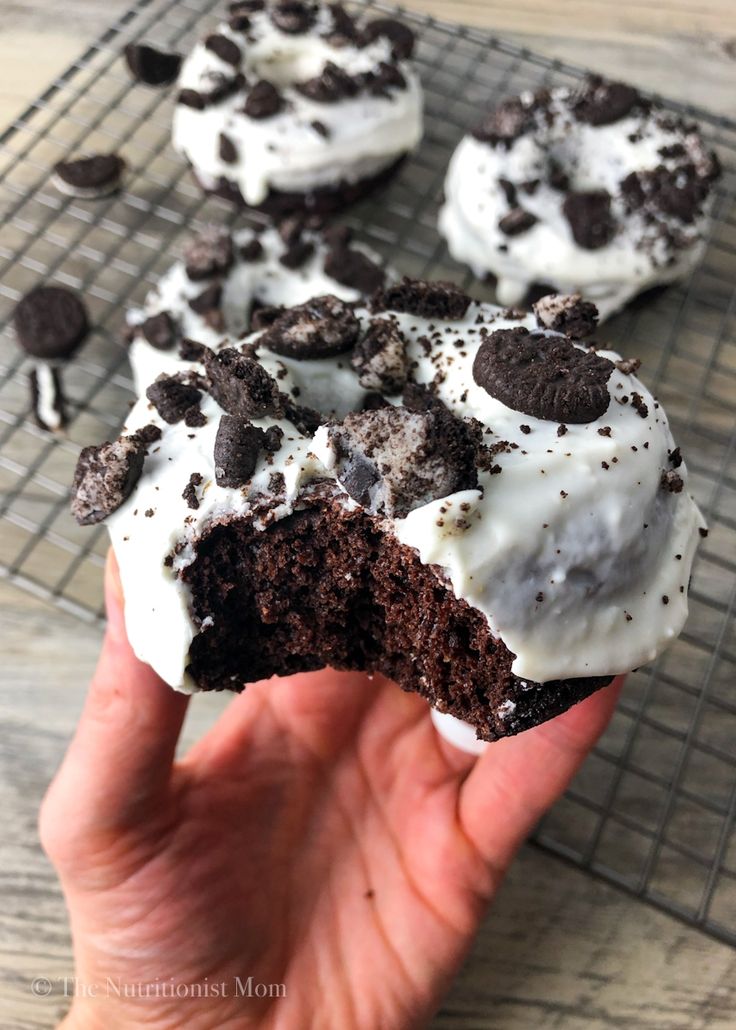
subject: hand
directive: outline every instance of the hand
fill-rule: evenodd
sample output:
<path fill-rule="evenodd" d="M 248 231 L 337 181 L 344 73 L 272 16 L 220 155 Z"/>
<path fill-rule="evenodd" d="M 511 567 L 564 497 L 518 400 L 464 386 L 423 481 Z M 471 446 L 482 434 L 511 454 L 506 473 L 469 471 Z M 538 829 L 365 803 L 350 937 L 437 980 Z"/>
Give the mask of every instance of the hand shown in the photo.
<path fill-rule="evenodd" d="M 328 671 L 251 685 L 180 762 L 174 753 L 188 702 L 135 658 L 126 638 L 117 568 L 111 560 L 105 577 L 109 620 L 102 653 L 74 740 L 42 806 L 41 839 L 60 876 L 69 909 L 79 990 L 63 1027 L 193 1030 L 259 1027 L 300 1028 L 405 1028 L 427 1020 L 470 945 L 483 913 L 519 844 L 564 787 L 607 722 L 618 692 L 612 685 L 550 723 L 493 745 L 476 761 L 438 738 L 425 702 L 378 677 Z"/>

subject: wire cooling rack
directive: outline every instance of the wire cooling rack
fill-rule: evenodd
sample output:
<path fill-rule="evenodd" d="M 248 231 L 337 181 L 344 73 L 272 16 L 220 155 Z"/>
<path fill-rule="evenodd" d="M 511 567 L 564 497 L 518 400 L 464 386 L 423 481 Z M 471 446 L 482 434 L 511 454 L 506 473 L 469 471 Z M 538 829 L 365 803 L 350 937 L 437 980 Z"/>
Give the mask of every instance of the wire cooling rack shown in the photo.
<path fill-rule="evenodd" d="M 0 332 L 0 574 L 88 621 L 101 620 L 101 572 L 106 545 L 104 530 L 78 529 L 67 513 L 68 487 L 80 446 L 114 435 L 132 400 L 132 384 L 120 333 L 127 304 L 139 301 L 171 262 L 180 239 L 198 223 L 233 216 L 219 201 L 204 200 L 168 143 L 172 96 L 133 85 L 119 56 L 126 42 L 138 38 L 183 51 L 201 31 L 203 18 L 216 13 L 216 0 L 139 0 L 0 136 Z M 691 618 L 683 635 L 655 665 L 630 676 L 610 728 L 565 797 L 539 827 L 536 842 L 721 938 L 736 944 L 736 689 L 736 231 L 736 122 L 668 104 L 696 117 L 722 156 L 726 171 L 717 194 L 713 232 L 706 258 L 684 284 L 643 297 L 604 330 L 625 353 L 643 358 L 643 376 L 665 404 L 691 470 L 693 488 L 712 526 L 693 570 Z M 352 210 L 346 219 L 406 274 L 461 280 L 477 294 L 485 290 L 450 259 L 434 228 L 444 173 L 452 149 L 485 103 L 523 88 L 575 81 L 580 71 L 471 30 L 401 12 L 419 31 L 418 61 L 427 97 L 427 131 L 420 150 L 380 195 Z M 27 371 L 8 324 L 15 303 L 29 288 L 45 280 L 83 290 L 95 322 L 91 338 L 64 377 L 73 417 L 65 439 L 39 431 L 29 415 Z M 49 183 L 49 168 L 68 153 L 114 149 L 123 154 L 131 169 L 126 191 L 93 204 L 61 197 Z"/>

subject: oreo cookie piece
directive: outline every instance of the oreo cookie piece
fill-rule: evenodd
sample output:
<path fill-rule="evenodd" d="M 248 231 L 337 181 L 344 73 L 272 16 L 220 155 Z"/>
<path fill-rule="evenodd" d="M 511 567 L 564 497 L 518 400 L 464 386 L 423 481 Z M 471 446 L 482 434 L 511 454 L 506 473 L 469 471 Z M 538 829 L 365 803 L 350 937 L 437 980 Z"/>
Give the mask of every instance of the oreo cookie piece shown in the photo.
<path fill-rule="evenodd" d="M 643 103 L 641 96 L 635 88 L 620 82 L 608 82 L 597 76 L 591 76 L 587 80 L 583 89 L 572 98 L 571 108 L 578 120 L 596 126 L 609 125 L 624 118 Z"/>
<path fill-rule="evenodd" d="M 80 525 L 92 525 L 98 523 L 120 507 L 130 495 L 142 472 L 146 451 L 146 441 L 136 434 L 96 446 L 84 447 L 79 456 L 73 480 L 71 513 Z"/>
<path fill-rule="evenodd" d="M 503 101 L 496 109 L 489 113 L 479 125 L 472 131 L 472 135 L 481 142 L 486 142 L 493 146 L 500 145 L 509 147 L 513 141 L 534 127 L 532 110 L 523 104 L 519 98 L 510 98 Z"/>
<path fill-rule="evenodd" d="M 280 393 L 276 382 L 260 363 L 232 348 L 226 348 L 216 353 L 208 349 L 204 356 L 205 369 L 210 383 L 209 392 L 226 413 L 244 419 L 259 418 L 278 415 L 280 408 Z"/>
<path fill-rule="evenodd" d="M 29 378 L 31 397 L 31 407 L 37 426 L 43 430 L 54 432 L 61 430 L 67 423 L 66 399 L 64 394 L 60 369 L 40 362 L 31 370 Z"/>
<path fill-rule="evenodd" d="M 611 196 L 606 190 L 593 190 L 591 191 L 571 191 L 566 196 L 563 205 L 563 212 L 569 224 L 574 240 L 580 247 L 590 250 L 599 249 L 610 242 L 616 232 L 616 224 L 611 212 Z"/>
<path fill-rule="evenodd" d="M 260 80 L 251 88 L 246 98 L 243 111 L 247 116 L 255 120 L 260 120 L 275 116 L 281 111 L 284 105 L 283 97 L 275 86 L 269 80 Z"/>
<path fill-rule="evenodd" d="M 16 307 L 13 318 L 15 330 L 19 344 L 32 357 L 47 361 L 64 361 L 71 357 L 89 332 L 89 323 L 86 308 L 77 293 L 63 287 L 42 286 L 33 289 L 23 297 Z"/>
<path fill-rule="evenodd" d="M 459 287 L 453 283 L 442 281 L 430 282 L 405 278 L 399 283 L 390 285 L 377 292 L 372 299 L 373 309 L 377 311 L 393 311 L 415 315 L 422 318 L 448 320 L 458 320 L 463 318 L 471 302 L 471 298 Z"/>
<path fill-rule="evenodd" d="M 407 382 L 409 365 L 406 340 L 394 322 L 384 319 L 374 319 L 367 333 L 357 344 L 351 358 L 351 365 L 358 374 L 360 383 L 365 389 L 379 393 L 393 394 L 401 391 Z"/>
<path fill-rule="evenodd" d="M 541 298 L 532 305 L 539 327 L 552 330 L 574 339 L 581 339 L 595 332 L 598 322 L 597 308 L 593 303 L 583 300 L 580 294 L 565 295 L 551 294 Z"/>
<path fill-rule="evenodd" d="M 265 431 L 240 418 L 225 414 L 220 419 L 214 445 L 215 480 L 218 486 L 228 488 L 237 488 L 247 483 L 251 478 L 257 466 L 259 456 L 262 451 L 273 452 L 279 449 L 281 438 L 280 431 L 277 426 Z"/>
<path fill-rule="evenodd" d="M 161 375 L 146 389 L 146 396 L 156 409 L 161 418 L 169 424 L 174 424 L 184 419 L 192 408 L 197 409 L 202 395 L 200 390 L 176 377 Z"/>
<path fill-rule="evenodd" d="M 277 354 L 301 360 L 329 357 L 351 350 L 357 340 L 361 325 L 349 305 L 333 295 L 325 295 L 312 299 L 304 304 L 288 309 L 276 319 L 260 338 L 259 343 Z"/>
<path fill-rule="evenodd" d="M 81 199 L 95 199 L 107 196 L 115 192 L 120 188 L 126 163 L 120 156 L 114 153 L 92 155 L 59 162 L 54 167 L 54 184 L 61 193 Z"/>
<path fill-rule="evenodd" d="M 236 43 L 228 37 L 220 34 L 212 34 L 205 39 L 204 46 L 218 57 L 222 61 L 236 68 L 240 66 L 242 59 L 242 52 Z"/>
<path fill-rule="evenodd" d="M 137 82 L 150 86 L 158 87 L 171 84 L 177 79 L 182 62 L 182 56 L 176 53 L 161 51 L 149 45 L 130 43 L 125 48 L 124 55 L 128 67 L 132 75 Z"/>
<path fill-rule="evenodd" d="M 319 75 L 300 83 L 295 84 L 295 88 L 310 100 L 321 103 L 336 103 L 344 99 L 355 96 L 359 91 L 359 86 L 355 79 L 333 62 L 328 61 Z"/>
<path fill-rule="evenodd" d="M 520 207 L 516 206 L 499 219 L 498 227 L 506 236 L 516 236 L 529 230 L 538 220 L 536 216 Z"/>
<path fill-rule="evenodd" d="M 222 294 L 222 284 L 219 282 L 214 282 L 201 293 L 195 297 L 188 300 L 188 304 L 192 311 L 204 317 L 211 325 L 213 324 L 212 315 L 216 315 L 221 316 L 220 305 Z"/>
<path fill-rule="evenodd" d="M 364 28 L 362 32 L 362 39 L 365 44 L 369 44 L 376 39 L 383 37 L 391 41 L 392 55 L 396 60 L 408 59 L 412 56 L 415 44 L 415 34 L 409 27 L 394 19 L 388 18 L 378 18 L 370 21 Z"/>
<path fill-rule="evenodd" d="M 185 247 L 183 255 L 187 277 L 192 281 L 199 281 L 226 273 L 232 266 L 234 259 L 234 253 L 232 239 L 228 230 L 219 226 L 211 225 L 192 238 Z"/>
<path fill-rule="evenodd" d="M 329 251 L 324 261 L 324 270 L 326 274 L 342 285 L 352 288 L 364 295 L 368 296 L 372 294 L 384 284 L 386 277 L 385 270 L 365 254 L 346 245 L 338 245 Z"/>
<path fill-rule="evenodd" d="M 270 9 L 270 18 L 274 25 L 282 32 L 292 35 L 306 34 L 314 24 L 316 17 L 316 8 L 314 4 L 302 2 L 298 0 L 279 0 Z"/>
<path fill-rule="evenodd" d="M 349 414 L 341 424 L 330 428 L 328 434 L 337 454 L 337 479 L 345 491 L 359 504 L 373 514 L 402 518 L 412 510 L 433 500 L 477 485 L 474 442 L 465 424 L 446 410 L 414 411 L 402 407 L 390 406 L 378 409 Z"/>
<path fill-rule="evenodd" d="M 140 326 L 140 330 L 147 342 L 156 349 L 164 351 L 173 349 L 179 339 L 179 333 L 177 324 L 169 312 L 163 311 L 146 319 Z"/>
<path fill-rule="evenodd" d="M 238 158 L 238 150 L 236 145 L 230 137 L 224 133 L 220 133 L 218 141 L 218 153 L 221 160 L 228 164 L 233 164 L 237 162 Z"/>
<path fill-rule="evenodd" d="M 564 338 L 547 336 L 521 327 L 500 329 L 487 335 L 478 350 L 473 366 L 473 379 L 491 396 L 512 409 L 540 419 L 568 424 L 588 423 L 600 418 L 608 409 L 610 398 L 607 383 L 614 368 L 613 362 L 592 352 L 580 349 Z"/>

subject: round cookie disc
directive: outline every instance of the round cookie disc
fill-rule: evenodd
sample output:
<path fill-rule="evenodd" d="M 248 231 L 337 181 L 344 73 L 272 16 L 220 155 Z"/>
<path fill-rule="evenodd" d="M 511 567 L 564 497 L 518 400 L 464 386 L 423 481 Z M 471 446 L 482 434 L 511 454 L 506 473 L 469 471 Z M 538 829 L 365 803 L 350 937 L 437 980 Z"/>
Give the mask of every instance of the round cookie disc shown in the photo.
<path fill-rule="evenodd" d="M 89 331 L 89 321 L 85 306 L 76 293 L 61 287 L 42 286 L 32 290 L 23 297 L 15 309 L 14 324 L 19 344 L 32 357 L 47 361 L 63 361 L 69 359 L 79 346 Z"/>
<path fill-rule="evenodd" d="M 93 199 L 110 195 L 119 189 L 126 162 L 116 153 L 107 154 L 96 154 L 57 163 L 54 167 L 54 183 L 61 193 L 83 199 Z"/>

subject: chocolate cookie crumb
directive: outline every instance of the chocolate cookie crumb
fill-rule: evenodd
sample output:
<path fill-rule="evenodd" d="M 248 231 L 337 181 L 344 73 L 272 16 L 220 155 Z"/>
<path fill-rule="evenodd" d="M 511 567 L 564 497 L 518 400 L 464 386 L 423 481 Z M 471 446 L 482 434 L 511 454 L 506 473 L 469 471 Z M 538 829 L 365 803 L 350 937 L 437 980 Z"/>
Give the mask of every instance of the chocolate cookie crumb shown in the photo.
<path fill-rule="evenodd" d="M 198 473 L 192 473 L 188 483 L 183 492 L 182 497 L 186 502 L 190 509 L 197 510 L 201 504 L 197 494 L 197 488 L 203 481 L 202 475 Z"/>
<path fill-rule="evenodd" d="M 233 348 L 226 348 L 216 353 L 208 350 L 205 356 L 205 367 L 210 383 L 210 393 L 226 413 L 243 419 L 262 418 L 266 416 L 275 416 L 280 412 L 279 390 L 275 380 L 258 361 L 244 355 Z"/>
<path fill-rule="evenodd" d="M 136 81 L 142 84 L 156 87 L 168 85 L 174 82 L 178 76 L 182 61 L 181 55 L 171 52 L 164 52 L 146 44 L 131 44 L 126 45 L 124 52 L 125 59 L 130 72 Z"/>
<path fill-rule="evenodd" d="M 401 283 L 389 285 L 376 293 L 372 299 L 372 306 L 375 311 L 394 311 L 415 315 L 422 318 L 448 320 L 459 320 L 464 317 L 472 299 L 459 287 L 453 283 L 444 281 L 430 282 L 405 277 Z"/>
<path fill-rule="evenodd" d="M 368 390 L 390 394 L 397 393 L 403 389 L 408 377 L 408 364 L 406 339 L 394 323 L 384 319 L 374 319 L 364 337 L 357 343 L 351 359 L 352 368 L 358 373 L 360 385 Z"/>
<path fill-rule="evenodd" d="M 332 356 L 351 350 L 358 338 L 360 325 L 350 306 L 333 295 L 325 295 L 311 300 L 304 304 L 288 309 L 276 319 L 261 337 L 260 344 L 281 355 L 302 360 Z"/>
<path fill-rule="evenodd" d="M 195 282 L 226 273 L 232 266 L 234 259 L 233 242 L 228 230 L 220 226 L 210 225 L 189 240 L 184 249 L 184 260 L 187 278 Z"/>
<path fill-rule="evenodd" d="M 238 152 L 237 147 L 231 138 L 224 133 L 220 133 L 218 144 L 218 152 L 222 161 L 228 164 L 235 164 L 238 159 Z"/>
<path fill-rule="evenodd" d="M 147 342 L 156 349 L 163 351 L 172 350 L 178 339 L 178 327 L 171 314 L 165 310 L 146 319 L 141 325 L 141 332 Z"/>
<path fill-rule="evenodd" d="M 682 477 L 676 472 L 672 470 L 663 470 L 660 479 L 660 486 L 665 490 L 672 493 L 678 493 L 682 492 L 684 485 Z"/>
<path fill-rule="evenodd" d="M 386 37 L 390 42 L 394 59 L 401 60 L 408 59 L 412 56 L 415 44 L 415 34 L 409 27 L 394 19 L 388 18 L 377 18 L 369 22 L 363 29 L 362 36 L 364 43 L 370 43 L 381 37 Z"/>
<path fill-rule="evenodd" d="M 130 495 L 142 473 L 146 447 L 144 441 L 137 436 L 122 436 L 118 440 L 84 448 L 80 453 L 73 480 L 71 507 L 71 513 L 80 525 L 92 525 L 98 523 L 120 507 Z"/>
<path fill-rule="evenodd" d="M 565 295 L 552 294 L 542 297 L 532 306 L 539 326 L 553 331 L 560 332 L 572 339 L 583 339 L 596 331 L 598 320 L 598 311 L 593 303 L 583 300 L 580 294 Z"/>
<path fill-rule="evenodd" d="M 569 224 L 575 242 L 584 249 L 593 250 L 599 249 L 607 245 L 615 235 L 616 225 L 611 212 L 611 195 L 604 190 L 568 192 L 563 205 L 563 212 Z"/>
<path fill-rule="evenodd" d="M 250 480 L 256 468 L 260 452 L 265 448 L 266 432 L 241 419 L 226 414 L 221 416 L 214 445 L 215 480 L 218 486 L 228 488 L 236 488 L 245 484 Z"/>
<path fill-rule="evenodd" d="M 523 233 L 529 230 L 538 220 L 536 216 L 518 206 L 513 208 L 503 216 L 501 218 L 498 223 L 498 227 L 506 236 L 515 236 Z"/>
<path fill-rule="evenodd" d="M 198 404 L 202 395 L 200 390 L 176 378 L 164 375 L 159 376 L 146 390 L 146 396 L 156 409 L 161 418 L 169 424 L 174 424 L 182 420 L 190 408 Z"/>
<path fill-rule="evenodd" d="M 279 113 L 282 109 L 284 104 L 283 98 L 277 88 L 270 82 L 266 80 L 259 80 L 250 90 L 246 98 L 243 110 L 246 115 L 255 120 L 260 120 L 272 117 Z"/>
<path fill-rule="evenodd" d="M 205 39 L 204 46 L 224 62 L 235 67 L 239 67 L 242 59 L 242 54 L 240 49 L 236 43 L 228 37 L 220 34 L 212 34 Z"/>

